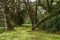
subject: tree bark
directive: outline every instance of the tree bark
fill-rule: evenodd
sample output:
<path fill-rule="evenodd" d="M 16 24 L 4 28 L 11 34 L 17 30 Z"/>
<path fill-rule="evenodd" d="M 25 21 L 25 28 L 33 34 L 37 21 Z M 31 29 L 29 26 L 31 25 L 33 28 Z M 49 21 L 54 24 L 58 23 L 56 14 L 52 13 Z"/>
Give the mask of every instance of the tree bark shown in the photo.
<path fill-rule="evenodd" d="M 8 17 L 9 16 L 4 13 L 3 16 L 4 14 L 5 26 L 6 31 L 11 31 L 13 28 L 12 24 L 11 26 L 10 18 Z"/>
<path fill-rule="evenodd" d="M 3 4 L 4 3 L 3 7 L 4 9 L 3 17 L 4 16 L 5 23 L 5 27 L 6 31 L 11 31 L 13 29 L 9 16 L 7 10 L 7 6 L 6 1 L 8 0 L 4 0 Z"/>

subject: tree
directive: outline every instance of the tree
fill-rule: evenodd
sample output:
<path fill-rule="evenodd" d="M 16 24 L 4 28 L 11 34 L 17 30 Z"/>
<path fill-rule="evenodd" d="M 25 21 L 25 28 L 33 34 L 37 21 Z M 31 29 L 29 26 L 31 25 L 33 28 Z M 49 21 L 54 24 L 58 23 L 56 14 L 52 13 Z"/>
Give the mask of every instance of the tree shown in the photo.
<path fill-rule="evenodd" d="M 44 22 L 48 19 L 57 15 L 59 15 L 60 11 L 59 13 L 60 9 L 56 8 L 56 10 L 55 9 L 53 6 L 55 5 L 53 5 L 54 1 L 54 0 L 49 1 L 51 0 L 46 0 L 46 4 L 44 5 L 43 3 L 44 1 L 41 2 L 41 0 L 39 0 L 39 5 L 43 7 L 41 8 L 44 8 L 45 9 L 48 14 L 49 12 L 48 16 L 45 17 L 37 23 L 33 29 L 34 31 L 36 27 L 37 28 L 40 24 Z M 59 11 L 55 11 L 57 10 Z M 56 2 L 57 4 L 57 1 Z M 57 13 L 59 14 L 56 14 Z"/>
<path fill-rule="evenodd" d="M 30 0 L 25 1 L 27 0 L 24 0 L 25 6 L 27 9 L 26 9 L 28 12 L 28 14 L 31 20 L 32 26 L 32 31 L 33 29 L 37 23 L 38 22 L 37 11 L 37 0 L 36 2 L 35 8 L 36 7 L 34 10 L 33 6 L 34 8 L 33 4 L 34 5 L 31 1 L 32 0 L 29 1 Z M 32 3 L 32 4 L 31 5 L 31 3 Z"/>
<path fill-rule="evenodd" d="M 9 19 L 8 11 L 7 13 L 8 9 L 6 2 L 7 3 L 6 1 L 8 0 L 5 0 L 3 1 L 4 5 L 3 4 L 4 12 L 3 14 L 5 22 L 5 27 L 6 31 L 9 31 L 13 29 L 10 18 Z"/>

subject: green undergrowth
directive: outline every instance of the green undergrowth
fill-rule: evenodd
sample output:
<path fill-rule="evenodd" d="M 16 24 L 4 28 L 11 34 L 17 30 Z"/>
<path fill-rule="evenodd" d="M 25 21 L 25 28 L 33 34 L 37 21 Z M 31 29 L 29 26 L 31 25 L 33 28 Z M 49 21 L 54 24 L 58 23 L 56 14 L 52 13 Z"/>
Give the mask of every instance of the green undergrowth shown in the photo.
<path fill-rule="evenodd" d="M 16 27 L 14 28 L 15 30 L 7 32 L 4 32 L 0 34 L 0 40 L 60 40 L 60 35 L 47 33 L 42 31 L 33 31 L 32 32 L 31 27 L 26 28 L 28 27 Z"/>

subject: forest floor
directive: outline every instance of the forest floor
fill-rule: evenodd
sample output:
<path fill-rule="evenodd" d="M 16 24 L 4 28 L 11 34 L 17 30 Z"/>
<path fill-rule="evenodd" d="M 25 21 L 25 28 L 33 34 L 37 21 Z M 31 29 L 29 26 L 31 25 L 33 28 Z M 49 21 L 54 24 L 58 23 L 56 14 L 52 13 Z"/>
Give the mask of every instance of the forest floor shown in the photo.
<path fill-rule="evenodd" d="M 31 27 L 28 26 L 26 27 L 26 26 L 23 26 L 23 27 L 15 27 L 14 29 L 16 30 L 10 31 L 10 32 L 3 32 L 3 33 L 0 33 L 0 40 L 60 40 L 60 34 L 59 35 L 58 34 L 51 34 L 51 33 L 47 33 L 42 31 L 33 31 L 31 30 Z M 1 29 L 0 31 L 2 31 Z M 1 28 L 2 29 L 2 28 Z"/>

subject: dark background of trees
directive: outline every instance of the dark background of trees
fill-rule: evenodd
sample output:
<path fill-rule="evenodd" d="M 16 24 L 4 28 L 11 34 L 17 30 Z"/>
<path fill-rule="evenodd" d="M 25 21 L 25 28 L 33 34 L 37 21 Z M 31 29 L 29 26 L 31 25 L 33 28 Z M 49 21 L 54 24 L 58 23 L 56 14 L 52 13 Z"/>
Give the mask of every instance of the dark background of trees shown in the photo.
<path fill-rule="evenodd" d="M 5 26 L 5 29 L 8 31 L 13 30 L 15 26 L 21 26 L 23 24 L 32 24 L 32 28 L 33 32 L 37 27 L 38 29 L 39 30 L 44 30 L 48 32 L 60 32 L 60 22 L 59 24 L 60 20 L 60 0 L 36 0 L 32 2 L 30 1 L 32 0 L 2 0 L 4 1 L 0 0 L 0 25 L 1 27 Z M 5 23 L 5 24 L 4 25 L 4 23 Z"/>

